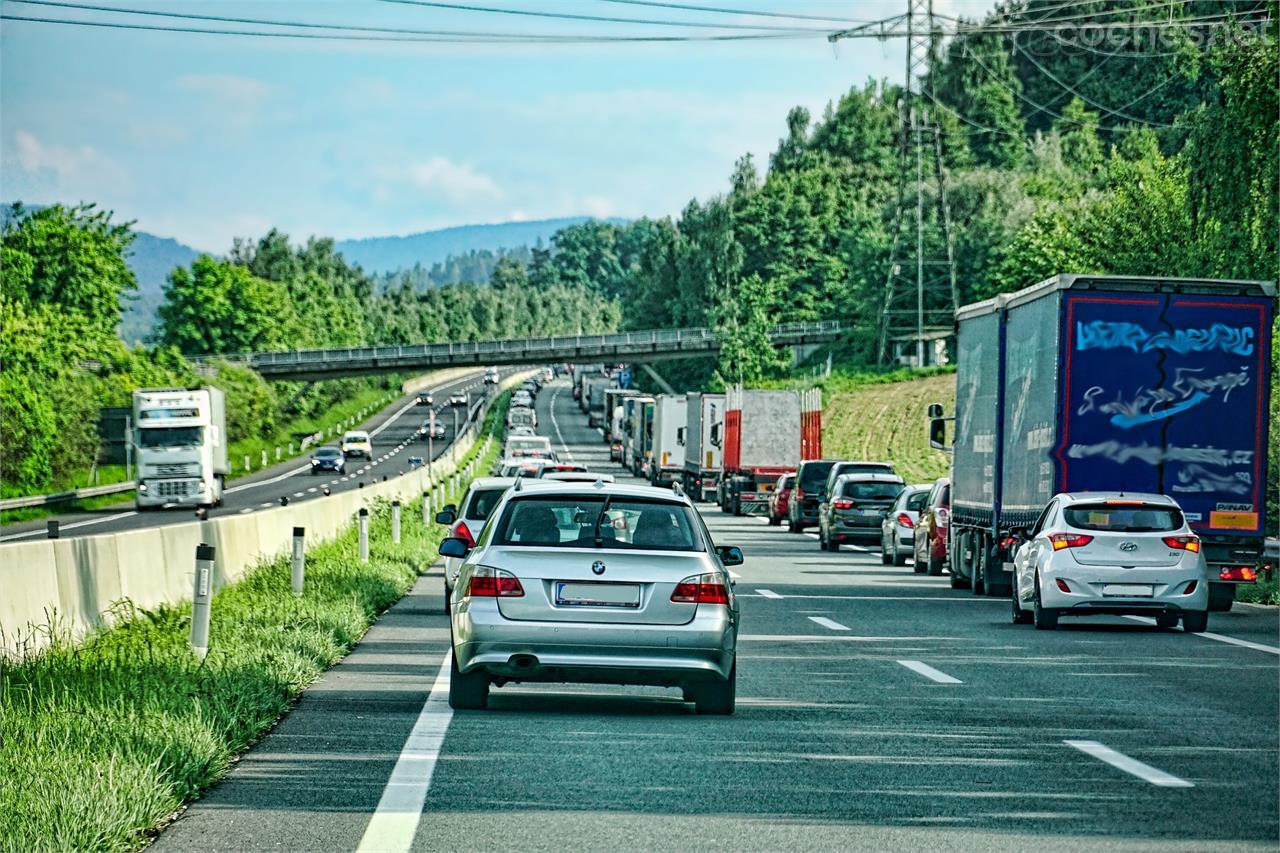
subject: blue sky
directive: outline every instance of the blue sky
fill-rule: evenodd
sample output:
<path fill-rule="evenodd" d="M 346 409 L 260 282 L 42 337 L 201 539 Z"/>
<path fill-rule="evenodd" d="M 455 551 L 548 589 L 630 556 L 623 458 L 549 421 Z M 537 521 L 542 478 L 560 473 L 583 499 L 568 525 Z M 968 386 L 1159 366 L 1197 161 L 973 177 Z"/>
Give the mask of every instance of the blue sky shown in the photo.
<path fill-rule="evenodd" d="M 277 225 L 299 240 L 313 233 L 341 238 L 405 233 L 453 225 L 582 214 L 629 217 L 677 213 L 688 200 L 723 191 L 734 159 L 749 151 L 763 164 L 782 133 L 787 109 L 801 103 L 817 115 L 828 101 L 869 78 L 902 79 L 902 42 L 846 41 L 834 49 L 824 39 L 664 45 L 399 45 L 286 40 L 99 29 L 4 21 L 0 33 L 0 196 L 34 203 L 94 201 L 147 230 L 210 251 L 225 252 L 234 236 L 255 237 Z M 559 21 L 396 5 L 371 0 L 226 2 L 186 0 L 98 0 L 100 5 L 326 23 L 531 33 L 672 33 L 671 29 Z M 589 0 L 477 0 L 479 5 L 617 16 L 820 27 L 825 24 L 667 11 Z M 706 5 L 871 19 L 904 12 L 907 0 L 701 0 Z M 5 14 L 183 24 L 179 22 L 42 7 L 3 0 Z M 977 15 L 990 0 L 935 0 L 939 10 Z"/>

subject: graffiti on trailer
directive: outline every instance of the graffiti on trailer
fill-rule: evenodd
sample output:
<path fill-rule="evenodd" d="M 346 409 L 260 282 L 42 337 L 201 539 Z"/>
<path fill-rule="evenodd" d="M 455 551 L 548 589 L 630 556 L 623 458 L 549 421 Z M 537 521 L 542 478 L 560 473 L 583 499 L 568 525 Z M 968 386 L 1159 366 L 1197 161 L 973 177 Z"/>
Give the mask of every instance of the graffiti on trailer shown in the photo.
<path fill-rule="evenodd" d="M 1115 399 L 1104 402 L 1100 400 L 1106 392 L 1102 386 L 1094 385 L 1084 392 L 1082 404 L 1077 408 L 1077 414 L 1084 415 L 1094 411 L 1109 415 L 1112 425 L 1125 429 L 1169 418 L 1193 408 L 1211 399 L 1214 393 L 1221 391 L 1223 403 L 1227 401 L 1232 390 L 1249 384 L 1248 369 L 1243 367 L 1237 372 L 1228 372 L 1215 377 L 1198 377 L 1199 369 L 1177 368 L 1172 388 L 1139 388 L 1132 398 L 1125 400 L 1118 391 Z"/>
<path fill-rule="evenodd" d="M 1195 463 L 1222 467 L 1251 466 L 1254 460 L 1254 450 L 1231 450 L 1212 447 L 1184 447 L 1172 445 L 1165 447 L 1146 443 L 1131 445 L 1112 440 L 1095 444 L 1073 444 L 1067 450 L 1067 456 L 1076 459 L 1095 457 L 1105 458 L 1118 464 L 1125 464 L 1134 459 L 1153 466 L 1174 462 Z"/>
<path fill-rule="evenodd" d="M 1212 493 L 1217 492 L 1244 495 L 1252 491 L 1253 476 L 1248 472 L 1236 472 L 1234 476 L 1215 473 L 1198 465 L 1188 465 L 1177 472 L 1178 483 L 1172 486 L 1172 491 L 1185 493 L 1198 492 Z"/>
<path fill-rule="evenodd" d="M 1218 350 L 1240 356 L 1251 356 L 1254 352 L 1254 329 L 1250 327 L 1233 327 L 1218 322 L 1207 328 L 1198 328 L 1151 332 L 1137 323 L 1096 320 L 1077 323 L 1078 349 L 1129 349 L 1135 352 L 1148 352 L 1156 350 L 1168 350 L 1181 354 Z"/>

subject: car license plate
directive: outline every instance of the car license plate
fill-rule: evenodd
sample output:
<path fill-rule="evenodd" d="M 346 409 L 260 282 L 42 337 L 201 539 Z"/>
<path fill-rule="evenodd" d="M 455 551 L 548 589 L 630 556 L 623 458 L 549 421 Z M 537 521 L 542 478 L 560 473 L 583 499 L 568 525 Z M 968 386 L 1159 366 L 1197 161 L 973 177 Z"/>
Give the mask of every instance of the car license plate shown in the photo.
<path fill-rule="evenodd" d="M 640 589 L 638 584 L 606 583 L 556 582 L 556 604 L 562 606 L 581 606 L 638 607 L 640 602 Z"/>
<path fill-rule="evenodd" d="M 1120 597 L 1153 597 L 1153 586 L 1148 584 L 1103 584 L 1103 596 Z"/>

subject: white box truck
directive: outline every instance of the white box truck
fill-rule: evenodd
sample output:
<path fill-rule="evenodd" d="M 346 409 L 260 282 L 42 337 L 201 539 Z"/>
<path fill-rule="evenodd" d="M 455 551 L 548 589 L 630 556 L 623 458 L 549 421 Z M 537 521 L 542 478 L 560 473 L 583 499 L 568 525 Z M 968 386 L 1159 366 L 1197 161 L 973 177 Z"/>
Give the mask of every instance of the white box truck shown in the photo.
<path fill-rule="evenodd" d="M 681 477 L 683 471 L 684 453 L 682 438 L 687 419 L 687 395 L 662 394 L 655 397 L 653 426 L 652 452 L 648 475 L 651 486 L 668 487 Z"/>
<path fill-rule="evenodd" d="M 133 438 L 137 470 L 136 507 L 140 510 L 169 506 L 191 506 L 212 507 L 221 505 L 226 477 L 229 473 L 224 394 L 219 388 L 208 387 L 199 389 L 140 389 L 133 392 Z"/>
<path fill-rule="evenodd" d="M 725 394 L 694 393 L 688 395 L 686 426 L 682 437 L 684 446 L 683 486 L 686 493 L 695 500 L 714 501 L 721 473 L 722 463 L 722 441 L 725 406 Z"/>

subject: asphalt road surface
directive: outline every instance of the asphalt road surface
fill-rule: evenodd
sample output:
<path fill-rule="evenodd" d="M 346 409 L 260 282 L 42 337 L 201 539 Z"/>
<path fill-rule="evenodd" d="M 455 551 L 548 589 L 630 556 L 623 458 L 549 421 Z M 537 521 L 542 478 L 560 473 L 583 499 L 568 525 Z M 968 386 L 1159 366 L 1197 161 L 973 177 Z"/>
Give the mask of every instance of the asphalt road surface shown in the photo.
<path fill-rule="evenodd" d="M 737 713 L 729 718 L 698 717 L 673 689 L 514 684 L 492 691 L 489 711 L 452 713 L 447 705 L 448 633 L 438 567 L 374 626 L 356 650 L 305 693 L 298 707 L 238 763 L 226 781 L 189 808 L 156 842 L 159 851 L 270 850 L 974 850 L 1275 850 L 1279 836 L 1280 619 L 1275 608 L 1242 607 L 1210 618 L 1210 634 L 1196 636 L 1115 617 L 1065 621 L 1055 633 L 1010 624 L 1008 602 L 949 589 L 947 581 L 881 565 L 874 549 L 823 553 L 813 538 L 702 507 L 717 543 L 741 545 L 747 557 L 735 585 L 742 606 Z M 597 431 L 589 430 L 562 382 L 538 397 L 540 429 L 578 460 L 618 474 Z"/>
<path fill-rule="evenodd" d="M 322 499 L 326 486 L 332 493 L 358 488 L 360 483 L 404 473 L 410 456 L 428 457 L 428 442 L 416 440 L 415 433 L 428 416 L 428 408 L 416 406 L 416 394 L 401 398 L 353 429 L 369 430 L 375 455 L 372 460 L 349 458 L 344 474 L 312 475 L 308 455 L 274 465 L 228 483 L 222 507 L 209 510 L 210 518 L 277 506 L 282 497 L 295 501 Z M 177 507 L 140 513 L 135 511 L 131 496 L 125 504 L 57 516 L 61 538 L 123 531 L 192 521 L 193 507 Z M 454 416 L 446 401 L 449 394 L 459 390 L 468 390 L 474 403 L 484 392 L 481 370 L 463 377 L 431 387 L 438 420 L 446 429 L 445 437 L 431 442 L 433 459 L 447 450 L 454 438 Z M 28 540 L 45 536 L 48 517 L 34 521 L 5 525 L 0 530 L 0 542 Z M 458 408 L 458 427 L 465 429 L 466 413 Z M 337 446 L 337 438 L 325 443 Z"/>

